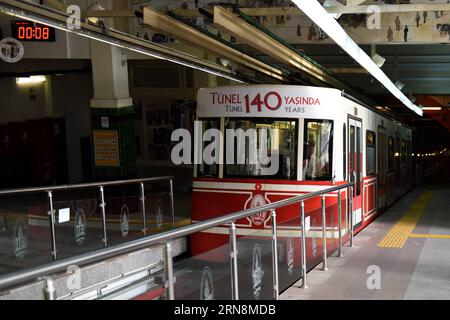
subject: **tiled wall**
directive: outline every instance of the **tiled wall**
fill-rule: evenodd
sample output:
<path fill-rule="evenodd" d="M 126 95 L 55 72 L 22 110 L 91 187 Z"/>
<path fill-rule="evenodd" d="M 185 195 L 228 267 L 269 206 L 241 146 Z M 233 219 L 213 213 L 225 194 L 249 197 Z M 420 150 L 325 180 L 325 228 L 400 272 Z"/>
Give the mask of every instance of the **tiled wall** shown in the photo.
<path fill-rule="evenodd" d="M 118 108 L 91 108 L 92 126 L 93 130 L 114 130 L 118 131 L 119 155 L 120 165 L 117 167 L 102 167 L 96 166 L 95 169 L 96 180 L 111 180 L 132 178 L 136 177 L 136 149 L 135 126 L 135 114 L 134 109 L 131 105 L 130 107 Z M 101 121 L 102 117 L 109 117 L 109 128 L 102 128 Z"/>

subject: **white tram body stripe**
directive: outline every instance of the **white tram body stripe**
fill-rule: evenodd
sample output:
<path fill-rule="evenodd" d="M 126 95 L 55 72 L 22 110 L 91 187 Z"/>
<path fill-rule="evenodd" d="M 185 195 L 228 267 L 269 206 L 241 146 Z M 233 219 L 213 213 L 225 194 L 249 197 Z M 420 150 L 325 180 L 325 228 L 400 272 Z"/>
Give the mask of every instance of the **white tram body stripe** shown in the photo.
<path fill-rule="evenodd" d="M 268 237 L 272 237 L 272 232 L 271 228 L 260 229 L 242 228 L 237 227 L 237 235 L 243 236 Z M 277 226 L 277 233 L 278 237 L 300 237 L 302 229 L 301 226 Z M 207 230 L 200 232 L 203 233 L 229 235 L 229 227 L 223 226 L 214 227 Z M 306 237 L 315 237 L 320 238 L 323 236 L 321 227 L 313 227 L 306 232 Z M 339 232 L 337 227 L 328 227 L 326 232 L 327 238 L 339 238 Z M 347 227 L 343 226 L 342 231 L 341 231 L 344 236 L 347 232 Z M 193 223 L 199 221 L 192 221 Z"/>
<path fill-rule="evenodd" d="M 252 194 L 252 192 L 242 191 L 234 191 L 226 190 L 208 189 L 193 189 L 193 191 L 198 192 L 218 193 L 229 194 L 247 194 L 251 196 Z"/>
<path fill-rule="evenodd" d="M 353 225 L 356 225 L 362 222 L 362 212 L 361 208 L 358 209 L 353 212 Z"/>
<path fill-rule="evenodd" d="M 269 229 L 255 229 L 241 228 L 237 228 L 236 231 L 238 236 L 259 237 L 272 237 L 272 231 Z M 277 228 L 277 234 L 279 238 L 287 237 L 296 238 L 301 238 L 301 230 L 282 230 Z M 215 227 L 204 231 L 200 232 L 202 233 L 229 235 L 229 228 L 225 227 Z M 306 237 L 311 237 L 322 238 L 323 234 L 321 228 L 315 228 L 306 232 Z M 337 228 L 327 228 L 326 235 L 327 238 L 339 238 L 339 233 Z M 346 235 L 347 229 L 343 228 L 342 235 Z"/>
<path fill-rule="evenodd" d="M 194 181 L 193 186 L 194 190 L 199 189 L 231 190 L 244 190 L 255 191 L 255 183 L 229 182 L 225 182 L 217 181 L 213 182 L 201 181 Z M 262 191 L 281 191 L 290 192 L 288 191 L 297 192 L 314 192 L 323 190 L 327 189 L 331 187 L 331 185 L 308 185 L 286 184 L 266 184 L 262 183 Z"/>

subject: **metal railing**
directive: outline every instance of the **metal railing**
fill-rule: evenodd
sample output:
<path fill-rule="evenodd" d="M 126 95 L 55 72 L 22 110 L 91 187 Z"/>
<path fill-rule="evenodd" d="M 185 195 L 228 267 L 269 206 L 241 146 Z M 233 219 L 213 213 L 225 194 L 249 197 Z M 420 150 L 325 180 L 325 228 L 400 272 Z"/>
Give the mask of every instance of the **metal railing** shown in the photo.
<path fill-rule="evenodd" d="M 341 258 L 343 245 L 341 220 L 342 216 L 341 194 L 343 189 L 347 189 L 348 211 L 349 236 L 350 246 L 353 246 L 353 205 L 352 201 L 353 183 L 349 183 L 286 199 L 279 201 L 200 222 L 129 242 L 60 261 L 56 261 L 46 265 L 0 277 L 0 290 L 35 281 L 44 281 L 44 291 L 47 297 L 56 299 L 55 287 L 51 275 L 66 271 L 68 267 L 74 265 L 81 266 L 102 261 L 128 253 L 147 248 L 153 245 L 164 243 L 165 247 L 164 259 L 166 280 L 164 284 L 169 301 L 175 298 L 174 284 L 175 280 L 173 268 L 172 240 L 223 225 L 229 224 L 231 283 L 233 300 L 239 300 L 239 291 L 237 251 L 237 235 L 235 222 L 262 212 L 271 211 L 272 247 L 273 279 L 273 298 L 278 300 L 279 292 L 279 278 L 277 264 L 278 255 L 277 250 L 277 232 L 276 209 L 295 204 L 299 204 L 299 215 L 301 226 L 301 257 L 303 288 L 307 289 L 307 274 L 305 245 L 306 241 L 305 218 L 305 206 L 304 201 L 316 197 L 322 197 L 322 219 L 323 240 L 326 244 L 326 228 L 325 195 L 334 192 L 338 193 L 339 244 L 338 253 Z M 323 269 L 327 271 L 327 254 L 326 245 L 323 254 Z"/>
<path fill-rule="evenodd" d="M 151 177 L 150 178 L 123 180 L 92 183 L 83 183 L 79 184 L 29 188 L 19 189 L 0 190 L 0 197 L 4 197 L 18 195 L 46 193 L 48 201 L 48 211 L 51 242 L 51 252 L 53 261 L 57 259 L 57 250 L 56 233 L 55 229 L 56 221 L 54 205 L 54 194 L 58 192 L 94 188 L 98 188 L 99 195 L 103 235 L 102 241 L 105 247 L 108 247 L 107 222 L 107 217 L 105 197 L 105 188 L 114 186 L 139 185 L 139 197 L 141 210 L 142 230 L 144 237 L 147 236 L 146 215 L 146 205 L 145 188 L 144 184 L 149 183 L 168 181 L 169 193 L 170 198 L 169 202 L 172 221 L 172 228 L 175 227 L 174 200 L 173 191 L 173 176 Z"/>

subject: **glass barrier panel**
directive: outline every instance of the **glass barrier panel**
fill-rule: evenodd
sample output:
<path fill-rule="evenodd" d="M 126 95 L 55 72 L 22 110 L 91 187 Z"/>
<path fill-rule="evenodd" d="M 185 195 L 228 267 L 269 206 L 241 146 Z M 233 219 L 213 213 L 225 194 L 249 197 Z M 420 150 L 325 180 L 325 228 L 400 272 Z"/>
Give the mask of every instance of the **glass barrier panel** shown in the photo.
<path fill-rule="evenodd" d="M 306 241 L 306 249 L 307 271 L 312 269 L 323 261 L 323 245 L 322 214 L 322 197 L 320 196 L 305 201 L 305 219 Z M 334 254 L 339 247 L 339 231 L 338 216 L 337 193 L 331 193 L 326 195 L 325 202 L 326 226 L 326 233 L 327 255 L 330 256 Z M 341 218 L 342 224 L 342 235 L 346 231 L 345 222 L 346 222 L 345 211 L 345 204 L 342 207 L 342 214 Z M 343 205 L 345 201 L 346 200 L 342 200 Z"/>
<path fill-rule="evenodd" d="M 236 222 L 238 238 L 237 244 L 238 254 L 239 286 L 239 299 L 244 300 L 268 300 L 273 299 L 273 275 L 272 252 L 272 234 L 271 227 L 270 212 L 266 212 Z"/>
<path fill-rule="evenodd" d="M 305 249 L 306 247 L 306 265 L 308 271 L 315 267 L 323 261 L 323 257 L 322 224 L 322 220 L 321 197 L 316 197 L 307 200 L 304 202 L 305 206 L 305 220 L 306 242 Z"/>
<path fill-rule="evenodd" d="M 326 220 L 327 250 L 328 256 L 332 256 L 339 248 L 339 234 L 338 221 L 339 223 L 338 216 L 338 204 L 337 200 L 338 198 L 337 193 L 330 193 L 326 195 L 326 207 L 325 211 L 326 215 Z"/>
<path fill-rule="evenodd" d="M 142 214 L 140 195 L 140 188 L 139 184 L 134 184 L 130 185 L 110 186 L 104 188 L 105 200 L 106 205 L 105 209 L 107 222 L 108 246 L 114 245 L 144 237 Z"/>
<path fill-rule="evenodd" d="M 342 240 L 343 246 L 348 242 L 350 238 L 349 217 L 349 200 L 347 197 L 348 193 L 348 189 L 346 188 L 347 189 L 342 189 L 341 194 L 341 198 L 342 218 Z"/>
<path fill-rule="evenodd" d="M 229 230 L 229 226 L 225 225 L 193 234 L 189 237 L 190 241 L 190 258 L 174 262 L 174 275 L 176 279 L 174 287 L 175 300 L 232 300 L 231 280 L 230 257 Z"/>
<path fill-rule="evenodd" d="M 52 261 L 51 250 L 50 221 L 49 223 L 47 193 L 21 195 L 5 196 L 0 198 L 0 237 L 2 244 L 0 251 L 0 275 L 18 271 L 48 263 Z"/>
<path fill-rule="evenodd" d="M 171 210 L 170 193 L 168 192 L 159 192 L 156 190 L 154 191 L 149 188 L 146 188 L 145 198 L 146 218 L 146 223 L 149 235 L 173 229 L 173 218 Z M 179 224 L 179 219 L 175 219 L 175 225 Z"/>
<path fill-rule="evenodd" d="M 85 190 L 57 191 L 53 192 L 53 205 L 55 213 L 55 226 L 57 253 L 57 260 L 97 250 L 104 248 L 103 237 L 103 233 L 102 216 L 100 208 L 100 196 L 97 188 L 83 189 Z"/>
<path fill-rule="evenodd" d="M 301 234 L 300 204 L 296 204 L 276 209 L 277 218 L 278 260 L 277 258 L 279 278 L 279 289 L 280 293 L 292 286 L 295 283 L 303 276 L 301 256 L 302 252 L 301 241 L 302 232 Z"/>

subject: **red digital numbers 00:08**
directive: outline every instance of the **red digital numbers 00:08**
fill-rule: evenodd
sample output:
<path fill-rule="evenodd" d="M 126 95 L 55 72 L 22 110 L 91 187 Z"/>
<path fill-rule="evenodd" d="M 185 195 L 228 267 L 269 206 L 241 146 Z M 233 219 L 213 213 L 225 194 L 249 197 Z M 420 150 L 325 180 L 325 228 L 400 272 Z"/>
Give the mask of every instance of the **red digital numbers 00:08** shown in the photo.
<path fill-rule="evenodd" d="M 18 28 L 18 38 L 21 39 L 25 39 L 29 40 L 33 39 L 40 40 L 48 40 L 50 35 L 50 31 L 48 27 L 34 27 L 36 28 L 30 27 L 25 27 L 23 26 Z"/>

